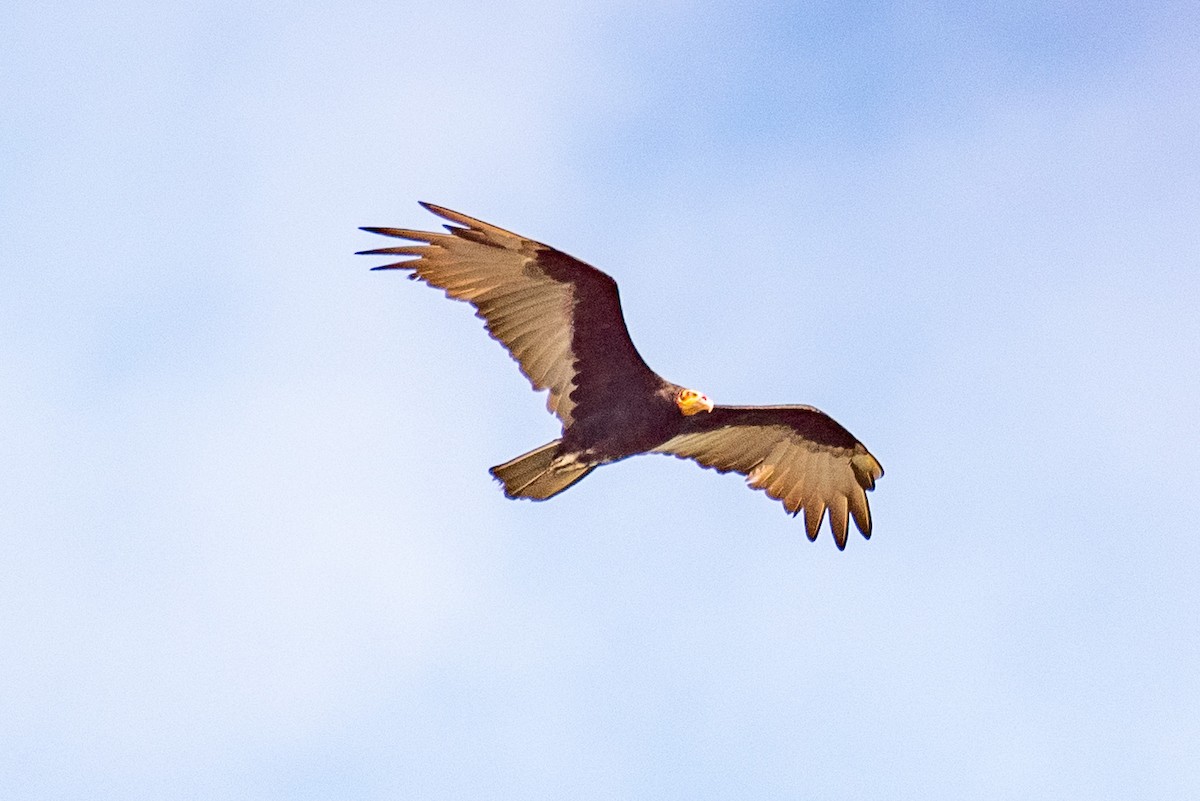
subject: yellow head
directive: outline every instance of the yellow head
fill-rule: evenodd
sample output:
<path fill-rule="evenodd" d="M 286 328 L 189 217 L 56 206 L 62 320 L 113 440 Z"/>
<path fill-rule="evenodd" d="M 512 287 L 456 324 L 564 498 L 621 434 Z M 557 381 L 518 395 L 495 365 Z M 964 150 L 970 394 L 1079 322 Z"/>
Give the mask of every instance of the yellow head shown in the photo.
<path fill-rule="evenodd" d="M 711 400 L 704 394 L 691 389 L 682 389 L 676 394 L 675 402 L 683 415 L 688 416 L 696 414 L 702 411 L 712 412 L 714 405 Z"/>

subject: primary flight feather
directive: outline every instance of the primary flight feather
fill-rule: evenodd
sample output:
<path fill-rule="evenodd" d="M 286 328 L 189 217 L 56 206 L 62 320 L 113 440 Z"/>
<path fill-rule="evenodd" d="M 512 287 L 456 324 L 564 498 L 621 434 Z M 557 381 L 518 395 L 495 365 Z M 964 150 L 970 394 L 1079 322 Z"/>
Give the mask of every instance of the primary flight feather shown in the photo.
<path fill-rule="evenodd" d="M 554 248 L 434 204 L 420 204 L 449 222 L 446 233 L 370 226 L 361 230 L 418 243 L 363 251 L 362 255 L 403 256 L 407 259 L 373 269 L 410 271 L 409 277 L 442 289 L 448 297 L 471 303 L 492 337 L 505 346 L 536 390 L 549 390 L 547 406 L 562 422 L 562 437 L 491 469 L 509 498 L 548 499 L 576 483 L 598 466 L 643 453 L 661 453 L 694 460 L 704 467 L 747 475 L 748 484 L 780 502 L 792 516 L 803 511 L 807 537 L 815 539 L 826 511 L 837 546 L 844 550 L 850 517 L 864 537 L 870 538 L 872 523 L 866 494 L 883 474 L 882 466 L 852 434 L 824 413 L 810 406 L 715 406 L 704 394 L 664 380 L 646 365 L 634 346 L 624 321 L 617 286 L 610 276 Z"/>

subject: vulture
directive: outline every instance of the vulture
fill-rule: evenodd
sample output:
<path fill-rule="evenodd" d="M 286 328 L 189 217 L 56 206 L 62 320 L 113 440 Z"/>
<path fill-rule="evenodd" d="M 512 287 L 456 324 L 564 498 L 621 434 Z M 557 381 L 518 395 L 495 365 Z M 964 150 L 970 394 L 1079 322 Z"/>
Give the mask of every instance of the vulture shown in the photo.
<path fill-rule="evenodd" d="M 624 320 L 616 282 L 609 275 L 554 248 L 446 208 L 422 202 L 423 208 L 448 221 L 446 233 L 382 227 L 360 229 L 412 243 L 363 251 L 358 254 L 406 258 L 372 269 L 409 271 L 407 276 L 443 290 L 447 297 L 471 303 L 490 335 L 507 349 L 535 390 L 548 390 L 547 408 L 562 421 L 561 437 L 490 469 L 508 497 L 545 500 L 569 488 L 597 467 L 643 453 L 667 454 L 699 463 L 702 467 L 743 474 L 751 488 L 762 490 L 794 517 L 803 511 L 806 535 L 815 541 L 826 513 L 838 549 L 845 549 L 850 516 L 864 537 L 871 536 L 872 522 L 866 494 L 884 473 L 880 463 L 850 432 L 818 409 L 806 405 L 740 406 L 715 405 L 705 394 L 664 380 L 647 365 L 634 346 Z"/>

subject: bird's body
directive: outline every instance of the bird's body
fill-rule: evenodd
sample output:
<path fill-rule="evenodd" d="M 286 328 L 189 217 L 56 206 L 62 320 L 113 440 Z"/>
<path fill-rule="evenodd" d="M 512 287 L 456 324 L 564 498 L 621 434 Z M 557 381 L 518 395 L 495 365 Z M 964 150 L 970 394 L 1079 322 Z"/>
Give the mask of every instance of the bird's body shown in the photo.
<path fill-rule="evenodd" d="M 703 394 L 666 381 L 649 368 L 634 347 L 622 316 L 617 285 L 610 276 L 553 248 L 430 203 L 421 205 L 453 223 L 446 234 L 405 229 L 367 228 L 363 230 L 422 243 L 362 252 L 415 258 L 376 268 L 411 270 L 410 276 L 445 290 L 447 296 L 472 303 L 491 334 L 507 348 L 536 389 L 549 389 L 547 407 L 564 423 L 561 438 L 491 469 L 509 497 L 544 500 L 564 490 L 601 465 L 643 453 L 662 453 L 695 460 L 703 466 L 746 474 L 750 485 L 781 501 L 791 515 L 804 511 L 807 535 L 814 540 L 826 510 L 839 548 L 845 547 L 849 516 L 867 538 L 872 526 L 865 493 L 883 473 L 878 461 L 849 432 L 819 410 L 807 406 L 717 407 Z"/>
<path fill-rule="evenodd" d="M 563 440 L 564 451 L 585 454 L 591 459 L 605 463 L 646 452 L 665 441 L 674 431 L 680 415 L 673 398 L 681 388 L 663 381 L 662 385 L 636 399 L 623 393 L 619 401 L 580 420 L 565 430 Z"/>

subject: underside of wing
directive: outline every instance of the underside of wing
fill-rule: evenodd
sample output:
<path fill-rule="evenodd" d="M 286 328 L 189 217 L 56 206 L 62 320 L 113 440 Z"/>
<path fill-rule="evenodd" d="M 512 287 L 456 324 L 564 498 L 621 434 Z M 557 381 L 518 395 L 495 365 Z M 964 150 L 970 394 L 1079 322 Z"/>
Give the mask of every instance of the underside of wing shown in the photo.
<path fill-rule="evenodd" d="M 624 325 L 615 283 L 608 275 L 541 243 L 433 204 L 421 203 L 425 208 L 457 225 L 446 225 L 447 233 L 391 228 L 363 228 L 373 233 L 409 240 L 416 244 L 362 251 L 363 255 L 384 255 L 412 257 L 373 269 L 411 270 L 410 277 L 444 290 L 447 297 L 472 303 L 490 334 L 507 348 L 535 389 L 549 389 L 547 408 L 570 426 L 580 395 L 576 390 L 598 372 L 621 377 L 622 372 L 638 374 L 649 371 L 635 351 Z M 607 342 L 597 342 L 592 330 L 598 327 Z"/>
<path fill-rule="evenodd" d="M 682 431 L 653 450 L 694 460 L 704 467 L 746 475 L 750 486 L 781 502 L 787 512 L 794 516 L 803 511 L 807 536 L 814 541 L 826 512 L 839 550 L 845 548 L 850 516 L 865 538 L 871 535 L 871 516 L 866 494 L 884 473 L 880 463 L 847 431 L 821 411 L 805 406 L 740 407 L 717 406 L 712 413 L 692 416 Z"/>

